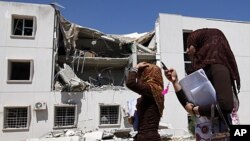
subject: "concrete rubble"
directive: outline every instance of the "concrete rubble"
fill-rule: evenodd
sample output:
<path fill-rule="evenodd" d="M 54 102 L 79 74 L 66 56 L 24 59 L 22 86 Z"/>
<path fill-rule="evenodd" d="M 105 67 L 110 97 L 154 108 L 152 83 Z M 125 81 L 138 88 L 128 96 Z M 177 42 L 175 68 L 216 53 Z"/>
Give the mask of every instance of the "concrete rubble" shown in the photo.
<path fill-rule="evenodd" d="M 71 129 L 59 130 L 50 132 L 42 137 L 38 138 L 33 138 L 25 140 L 28 141 L 133 141 L 133 137 L 138 133 L 131 128 L 125 128 L 123 129 L 119 129 L 105 130 L 93 129 L 95 130 L 84 131 L 76 129 Z M 162 141 L 193 141 L 195 140 L 191 134 L 186 131 L 182 129 L 159 129 L 159 133 L 161 137 Z"/>

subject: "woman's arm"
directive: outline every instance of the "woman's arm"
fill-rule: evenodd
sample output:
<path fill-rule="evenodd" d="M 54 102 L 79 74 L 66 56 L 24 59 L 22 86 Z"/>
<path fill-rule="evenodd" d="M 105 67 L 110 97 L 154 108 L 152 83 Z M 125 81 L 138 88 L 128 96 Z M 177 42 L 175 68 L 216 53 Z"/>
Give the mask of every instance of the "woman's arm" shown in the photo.
<path fill-rule="evenodd" d="M 183 91 L 178 79 L 178 76 L 176 70 L 175 70 L 171 68 L 171 69 L 165 71 L 165 75 L 170 82 L 172 82 L 172 84 L 173 86 L 178 99 L 181 104 L 186 111 L 191 114 L 195 114 L 199 115 L 198 109 L 197 105 L 195 108 L 193 104 L 189 102 L 186 96 Z"/>
<path fill-rule="evenodd" d="M 144 82 L 140 79 L 139 80 L 137 76 L 138 74 L 138 70 L 139 72 L 141 68 L 142 69 L 148 66 L 145 62 L 140 62 L 142 63 L 137 64 L 135 67 L 130 69 L 127 80 L 126 81 L 126 86 L 133 91 L 141 95 L 150 96 L 152 96 L 151 89 L 151 88 L 148 84 Z"/>
<path fill-rule="evenodd" d="M 135 71 L 130 71 L 128 75 L 128 77 L 126 81 L 126 86 L 131 90 L 139 94 L 144 95 L 142 94 L 148 95 L 150 93 L 151 96 L 151 90 L 150 86 L 145 83 L 144 83 L 138 79 L 137 78 L 137 72 Z"/>

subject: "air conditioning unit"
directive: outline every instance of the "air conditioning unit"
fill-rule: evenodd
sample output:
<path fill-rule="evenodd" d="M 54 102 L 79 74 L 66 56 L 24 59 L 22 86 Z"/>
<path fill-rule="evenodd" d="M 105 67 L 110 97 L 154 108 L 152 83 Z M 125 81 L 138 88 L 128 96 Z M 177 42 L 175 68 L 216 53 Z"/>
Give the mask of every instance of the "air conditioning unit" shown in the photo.
<path fill-rule="evenodd" d="M 35 108 L 33 109 L 38 110 L 46 110 L 47 109 L 47 105 L 46 102 L 36 102 L 35 104 Z"/>

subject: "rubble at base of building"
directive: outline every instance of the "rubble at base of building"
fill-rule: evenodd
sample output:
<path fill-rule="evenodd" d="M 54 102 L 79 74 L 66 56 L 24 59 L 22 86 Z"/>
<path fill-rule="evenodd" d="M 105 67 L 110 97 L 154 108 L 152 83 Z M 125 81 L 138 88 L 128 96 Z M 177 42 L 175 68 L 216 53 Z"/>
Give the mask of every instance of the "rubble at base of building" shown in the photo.
<path fill-rule="evenodd" d="M 28 139 L 25 141 L 133 141 L 133 137 L 137 134 L 137 132 L 130 128 L 125 128 L 123 129 L 113 129 L 109 131 L 105 130 L 101 130 L 97 129 L 88 131 L 84 131 L 76 129 L 69 129 L 53 131 L 44 136 L 45 137 Z M 186 131 L 182 129 L 159 129 L 159 133 L 161 137 L 161 141 L 193 141 L 195 140 L 191 134 L 190 134 Z"/>

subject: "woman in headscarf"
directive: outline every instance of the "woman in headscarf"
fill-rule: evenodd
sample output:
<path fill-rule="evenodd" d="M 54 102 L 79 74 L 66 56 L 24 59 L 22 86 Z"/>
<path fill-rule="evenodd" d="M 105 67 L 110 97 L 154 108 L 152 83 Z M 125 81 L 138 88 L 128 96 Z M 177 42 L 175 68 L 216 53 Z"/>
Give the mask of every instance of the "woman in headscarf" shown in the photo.
<path fill-rule="evenodd" d="M 163 113 L 164 105 L 164 98 L 162 94 L 161 93 L 163 89 L 163 80 L 162 75 L 161 68 L 156 65 L 144 62 L 142 62 L 138 64 L 137 63 L 136 67 L 132 68 L 129 73 L 126 82 L 127 87 L 133 91 L 141 95 L 137 100 L 137 106 L 136 104 L 138 119 L 139 121 L 138 132 L 134 139 L 136 140 L 134 141 L 160 141 L 161 139 L 158 130 L 160 119 Z"/>
<path fill-rule="evenodd" d="M 212 28 L 205 28 L 203 29 L 199 29 L 189 34 L 187 41 L 187 52 L 191 60 L 192 64 L 192 72 L 202 68 L 205 72 L 208 78 L 211 82 L 215 89 L 216 93 L 217 102 L 226 120 L 227 124 L 240 124 L 236 113 L 239 107 L 239 103 L 237 95 L 240 89 L 240 78 L 235 58 L 232 52 L 229 44 L 223 32 L 218 29 Z M 177 73 L 174 69 L 170 69 L 164 72 L 168 80 L 172 82 L 178 99 L 182 105 L 186 110 L 189 114 L 196 115 L 196 119 L 195 132 L 197 141 L 201 140 L 208 140 L 212 138 L 211 129 L 205 122 L 200 120 L 199 116 L 204 117 L 208 117 L 209 120 L 211 116 L 211 105 L 201 106 L 190 103 L 184 93 L 178 81 Z M 223 121 L 222 117 L 220 117 L 216 125 L 213 124 L 213 132 L 218 133 L 227 131 L 226 125 Z M 219 117 L 218 112 L 219 111 L 215 111 L 216 116 Z"/>

